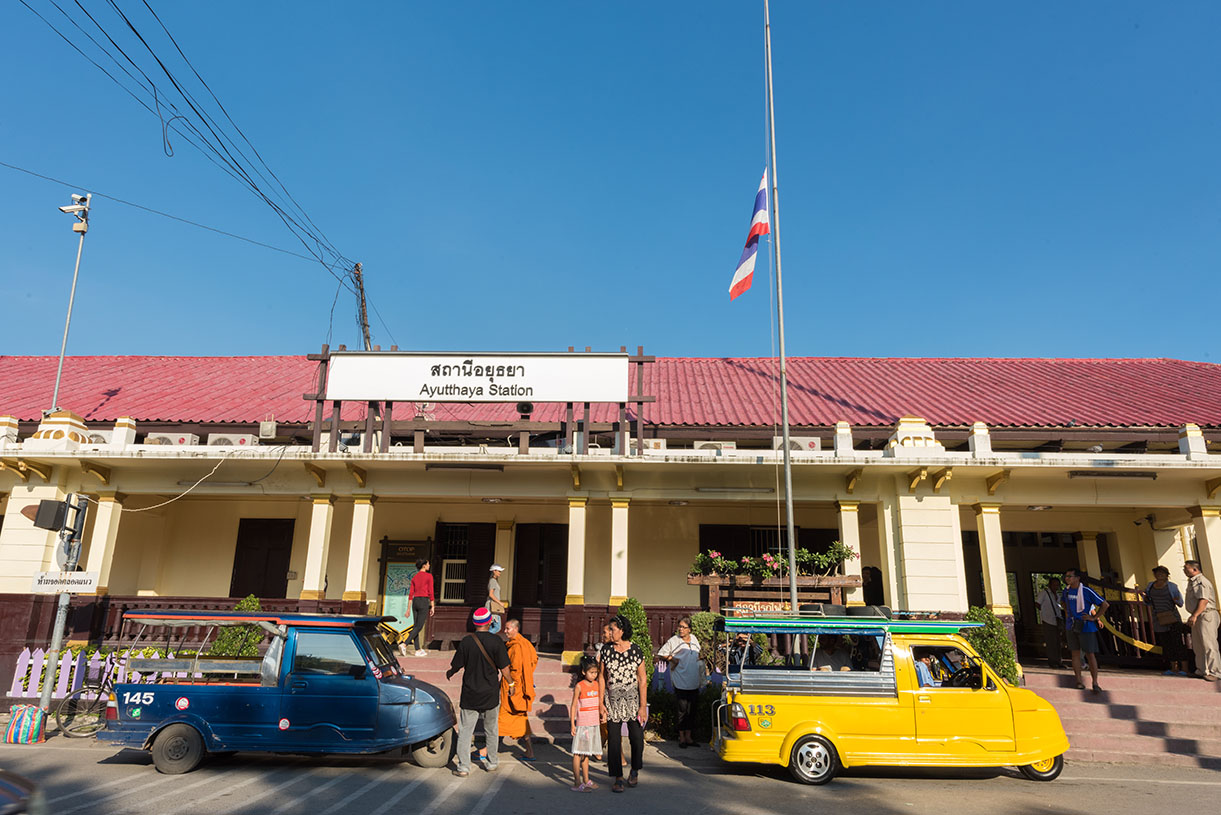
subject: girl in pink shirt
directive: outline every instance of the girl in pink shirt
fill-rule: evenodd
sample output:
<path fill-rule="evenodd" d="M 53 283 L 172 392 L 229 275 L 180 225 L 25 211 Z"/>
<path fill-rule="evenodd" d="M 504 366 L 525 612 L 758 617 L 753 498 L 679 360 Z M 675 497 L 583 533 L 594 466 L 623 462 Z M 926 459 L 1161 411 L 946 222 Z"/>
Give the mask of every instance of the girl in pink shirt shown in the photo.
<path fill-rule="evenodd" d="M 600 729 L 600 695 L 598 681 L 599 664 L 592 658 L 583 656 L 580 665 L 580 673 L 583 678 L 575 686 L 571 703 L 569 707 L 571 731 L 573 738 L 572 748 L 574 783 L 570 790 L 577 792 L 590 792 L 599 786 L 589 777 L 589 756 L 601 755 L 602 747 Z"/>

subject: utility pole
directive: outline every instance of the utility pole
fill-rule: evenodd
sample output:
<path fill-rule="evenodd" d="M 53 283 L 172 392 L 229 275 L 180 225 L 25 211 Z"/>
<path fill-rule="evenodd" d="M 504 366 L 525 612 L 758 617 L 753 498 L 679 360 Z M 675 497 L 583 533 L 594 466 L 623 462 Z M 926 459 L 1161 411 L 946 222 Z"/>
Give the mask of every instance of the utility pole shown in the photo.
<path fill-rule="evenodd" d="M 70 602 L 70 593 L 61 591 L 58 598 L 58 604 L 49 652 L 46 657 L 43 682 L 39 704 L 43 710 L 49 710 L 52 695 L 56 682 L 56 677 Z M 65 498 L 67 510 L 76 513 L 71 523 L 66 523 L 59 533 L 60 542 L 59 548 L 66 553 L 61 566 L 63 571 L 72 572 L 77 567 L 81 550 L 81 536 L 84 526 L 86 511 L 89 500 L 83 496 L 70 494 Z"/>
<path fill-rule="evenodd" d="M 356 283 L 359 302 L 359 320 L 364 342 L 364 350 L 371 351 L 372 347 L 367 310 L 366 298 L 362 268 L 362 264 L 358 262 L 354 264 L 353 276 Z"/>
<path fill-rule="evenodd" d="M 67 343 L 82 252 L 84 237 L 88 230 L 88 221 L 91 199 L 91 192 L 83 196 L 76 194 L 71 194 L 72 204 L 59 207 L 62 212 L 73 215 L 78 219 L 73 225 L 73 231 L 80 235 L 66 319 L 50 412 L 58 411 L 59 407 L 58 398 Z"/>

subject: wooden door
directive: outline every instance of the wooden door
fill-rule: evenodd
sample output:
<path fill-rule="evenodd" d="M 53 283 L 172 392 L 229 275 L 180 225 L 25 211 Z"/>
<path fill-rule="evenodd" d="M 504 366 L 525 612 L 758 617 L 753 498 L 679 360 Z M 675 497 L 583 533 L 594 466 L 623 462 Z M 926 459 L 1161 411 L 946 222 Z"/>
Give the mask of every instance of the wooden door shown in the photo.
<path fill-rule="evenodd" d="M 252 594 L 261 599 L 286 599 L 289 566 L 293 539 L 294 519 L 240 519 L 229 596 L 243 598 Z"/>

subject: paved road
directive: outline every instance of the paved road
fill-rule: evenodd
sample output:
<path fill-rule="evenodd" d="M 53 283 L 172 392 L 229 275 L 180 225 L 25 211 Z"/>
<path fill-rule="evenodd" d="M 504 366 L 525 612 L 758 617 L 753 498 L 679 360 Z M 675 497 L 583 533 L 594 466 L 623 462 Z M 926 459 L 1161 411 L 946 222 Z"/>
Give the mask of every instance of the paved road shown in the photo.
<path fill-rule="evenodd" d="M 185 813 L 271 815 L 278 813 L 393 815 L 508 815 L 514 813 L 577 815 L 662 813 L 748 815 L 767 812 L 802 813 L 834 808 L 835 815 L 949 812 L 956 814 L 1069 813 L 1104 810 L 1110 815 L 1147 815 L 1151 812 L 1200 811 L 1200 800 L 1217 800 L 1221 792 L 1221 772 L 1081 763 L 1067 767 L 1061 779 L 1048 785 L 1027 781 L 1014 771 L 987 772 L 901 771 L 856 771 L 817 789 L 795 783 L 779 768 L 722 765 L 707 749 L 679 750 L 672 744 L 648 747 L 640 787 L 613 796 L 602 767 L 595 774 L 603 789 L 580 795 L 570 792 L 569 755 L 558 747 L 538 746 L 539 762 L 528 765 L 503 756 L 501 770 L 493 775 L 476 769 L 468 779 L 455 779 L 448 770 L 427 770 L 385 758 L 323 759 L 244 754 L 210 761 L 189 775 L 168 776 L 157 773 L 144 753 L 55 738 L 43 746 L 25 747 L 0 745 L 0 766 L 32 777 L 44 786 L 54 815 L 95 815 Z"/>

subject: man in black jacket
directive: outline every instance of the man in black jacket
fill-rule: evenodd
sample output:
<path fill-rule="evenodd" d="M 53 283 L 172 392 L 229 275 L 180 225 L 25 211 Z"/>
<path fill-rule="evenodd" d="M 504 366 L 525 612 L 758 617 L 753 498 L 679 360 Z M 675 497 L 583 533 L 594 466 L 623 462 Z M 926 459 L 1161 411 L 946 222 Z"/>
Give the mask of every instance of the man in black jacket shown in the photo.
<path fill-rule="evenodd" d="M 498 724 L 501 676 L 513 691 L 509 667 L 510 661 L 505 644 L 498 636 L 488 631 L 493 616 L 486 607 L 480 607 L 472 614 L 476 632 L 468 635 L 458 644 L 446 675 L 449 679 L 459 671 L 464 671 L 459 707 L 459 724 L 455 776 L 466 778 L 469 774 L 474 730 L 478 720 L 483 719 L 487 756 L 484 768 L 489 772 L 495 772 L 498 766 Z"/>

